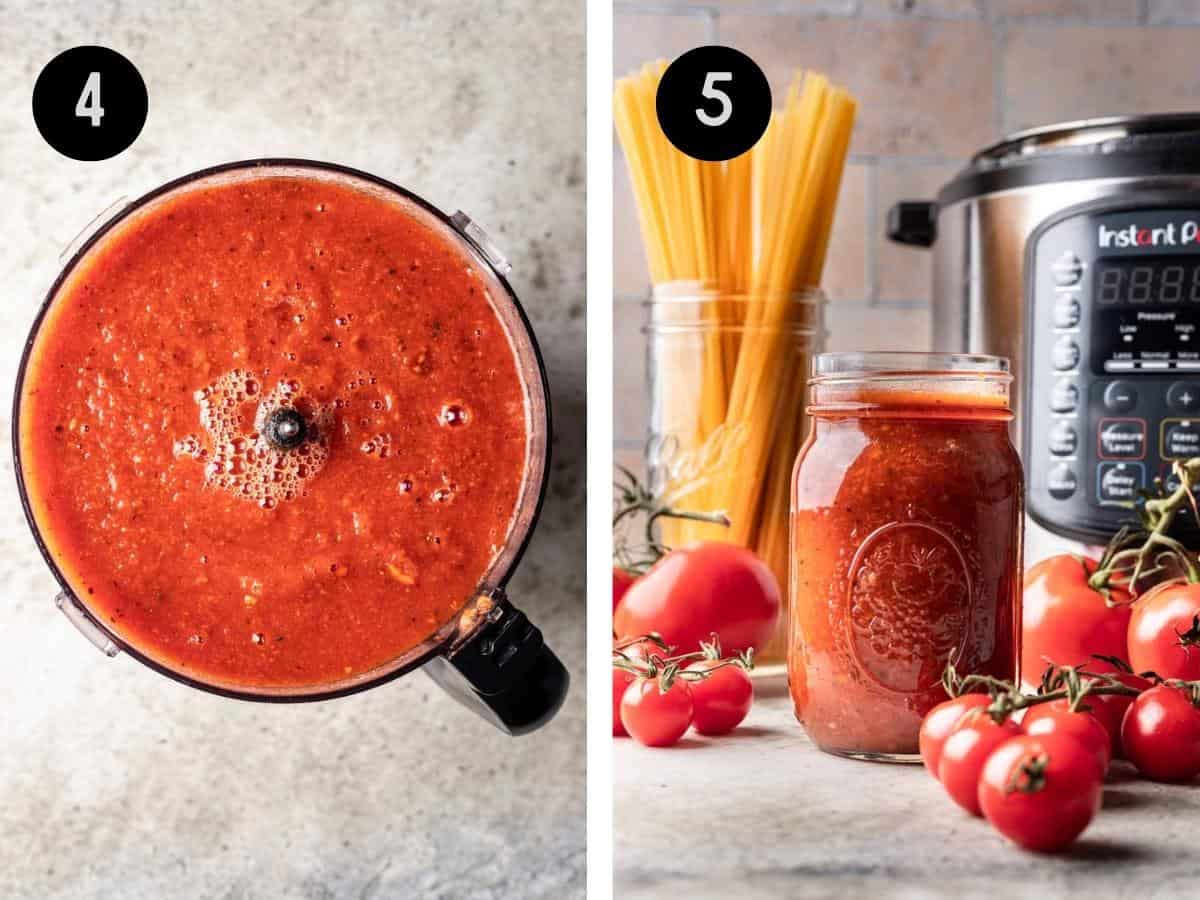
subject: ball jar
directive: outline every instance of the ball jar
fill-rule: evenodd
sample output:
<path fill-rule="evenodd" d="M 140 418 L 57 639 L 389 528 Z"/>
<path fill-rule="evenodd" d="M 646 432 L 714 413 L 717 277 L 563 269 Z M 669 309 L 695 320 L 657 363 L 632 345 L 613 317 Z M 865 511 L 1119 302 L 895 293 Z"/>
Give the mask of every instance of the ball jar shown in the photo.
<path fill-rule="evenodd" d="M 1009 437 L 1011 377 L 1006 359 L 988 356 L 908 353 L 827 353 L 815 357 L 808 395 L 812 429 L 795 463 L 790 512 L 790 614 L 788 641 L 789 686 L 797 717 L 817 747 L 836 754 L 889 761 L 916 761 L 921 717 L 946 697 L 940 679 L 949 660 L 961 670 L 1012 679 L 1018 676 L 1024 475 Z"/>

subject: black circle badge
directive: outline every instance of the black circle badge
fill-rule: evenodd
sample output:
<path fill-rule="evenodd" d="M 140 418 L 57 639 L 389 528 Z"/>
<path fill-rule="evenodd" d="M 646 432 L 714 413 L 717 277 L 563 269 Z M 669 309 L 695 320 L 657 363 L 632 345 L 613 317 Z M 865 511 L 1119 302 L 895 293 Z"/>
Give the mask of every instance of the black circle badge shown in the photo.
<path fill-rule="evenodd" d="M 41 135 L 58 152 L 75 160 L 94 161 L 109 159 L 129 147 L 141 132 L 147 116 L 148 100 L 145 84 L 135 65 L 116 51 L 100 46 L 78 46 L 60 53 L 43 68 L 34 86 L 32 101 L 33 118 Z"/>
<path fill-rule="evenodd" d="M 678 150 L 694 158 L 709 161 L 730 160 L 752 148 L 762 136 L 770 121 L 772 102 L 770 86 L 763 72 L 751 58 L 731 47 L 712 45 L 691 49 L 671 63 L 663 74 L 656 94 L 656 110 L 659 123 L 665 135 Z"/>

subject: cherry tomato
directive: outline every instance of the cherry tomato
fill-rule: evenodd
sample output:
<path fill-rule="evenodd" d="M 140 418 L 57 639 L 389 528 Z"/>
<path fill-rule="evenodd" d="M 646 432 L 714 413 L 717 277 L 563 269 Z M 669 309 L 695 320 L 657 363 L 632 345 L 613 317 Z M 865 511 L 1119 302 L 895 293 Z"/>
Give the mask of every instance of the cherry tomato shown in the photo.
<path fill-rule="evenodd" d="M 748 673 L 738 665 L 725 665 L 714 669 L 718 662 L 714 660 L 702 660 L 688 666 L 689 671 L 712 671 L 705 679 L 688 683 L 692 693 L 694 706 L 693 725 L 699 734 L 710 735 L 725 734 L 737 727 L 746 717 L 753 702 L 753 685 Z"/>
<path fill-rule="evenodd" d="M 763 647 L 774 632 L 780 609 L 780 589 L 769 567 L 749 549 L 717 542 L 704 542 L 669 552 L 629 588 L 614 616 L 616 636 L 623 637 L 657 632 L 681 653 L 693 652 L 715 632 L 727 653 Z"/>
<path fill-rule="evenodd" d="M 988 756 L 1005 741 L 1021 733 L 1020 726 L 1009 718 L 998 724 L 980 708 L 967 712 L 953 728 L 944 742 L 937 776 L 953 800 L 973 815 L 981 815 L 978 794 L 980 776 Z"/>
<path fill-rule="evenodd" d="M 938 779 L 938 770 L 944 744 L 949 734 L 962 717 L 970 710 L 988 705 L 991 698 L 985 694 L 966 694 L 944 701 L 933 708 L 923 718 L 919 734 L 919 750 L 925 767 L 934 777 Z"/>
<path fill-rule="evenodd" d="M 613 736 L 629 736 L 620 719 L 620 706 L 625 690 L 638 677 L 633 673 L 613 666 Z M 632 658 L 648 659 L 653 656 L 665 657 L 668 652 L 651 641 L 643 641 L 622 648 L 621 652 Z"/>
<path fill-rule="evenodd" d="M 612 570 L 613 586 L 613 609 L 614 613 L 621 602 L 625 594 L 632 585 L 636 581 L 638 576 L 626 570 L 614 566 Z"/>
<path fill-rule="evenodd" d="M 1200 584 L 1168 582 L 1159 585 L 1139 597 L 1134 605 L 1127 633 L 1129 661 L 1135 671 L 1152 671 L 1165 679 L 1200 680 Z"/>
<path fill-rule="evenodd" d="M 1127 757 L 1143 776 L 1157 781 L 1172 782 L 1190 781 L 1200 773 L 1200 711 L 1185 691 L 1170 685 L 1163 684 L 1150 688 L 1135 699 L 1126 714 L 1122 729 L 1122 743 Z"/>
<path fill-rule="evenodd" d="M 1093 707 L 1093 713 L 1104 712 L 1097 716 L 1110 731 L 1112 739 L 1112 758 L 1117 759 L 1125 758 L 1121 739 L 1121 728 L 1126 711 L 1134 700 L 1133 696 L 1114 694 L 1087 696 L 1086 703 Z M 1109 673 L 1114 678 L 1120 682 L 1139 691 L 1144 691 L 1153 686 L 1153 682 L 1134 673 Z"/>
<path fill-rule="evenodd" d="M 1102 772 L 1107 773 L 1112 757 L 1112 740 L 1109 732 L 1093 712 L 1071 711 L 1067 700 L 1061 699 L 1036 705 L 1027 709 L 1021 723 L 1022 730 L 1026 735 L 1037 736 L 1052 734 L 1063 734 L 1075 739 L 1094 756 Z M 1104 708 L 1104 715 L 1108 714 L 1107 708 Z"/>
<path fill-rule="evenodd" d="M 613 685 L 613 735 L 617 737 L 629 736 L 621 720 L 621 702 L 625 691 L 637 676 L 630 672 L 614 667 L 612 671 Z"/>
<path fill-rule="evenodd" d="M 692 694 L 688 683 L 676 678 L 665 692 L 661 688 L 661 677 L 647 678 L 639 676 L 626 689 L 620 705 L 620 718 L 628 734 L 645 746 L 660 747 L 670 746 L 679 740 L 691 725 L 693 713 Z"/>
<path fill-rule="evenodd" d="M 1115 671 L 1115 667 L 1094 658 L 1096 654 L 1127 660 L 1126 639 L 1130 616 L 1129 595 L 1121 589 L 1111 590 L 1111 604 L 1102 594 L 1088 586 L 1087 579 L 1097 566 L 1095 560 L 1063 554 L 1043 560 L 1027 571 L 1024 580 L 1022 644 L 1022 671 L 1027 681 L 1035 681 L 1050 662 L 1062 666 L 1086 666 L 1096 672 Z"/>
<path fill-rule="evenodd" d="M 1000 832 L 1019 845 L 1031 850 L 1049 852 L 1065 848 L 1081 834 L 1101 807 L 1103 777 L 1094 755 L 1066 733 L 1017 736 L 1004 743 L 990 755 L 984 767 L 979 786 L 978 801 L 985 817 Z"/>

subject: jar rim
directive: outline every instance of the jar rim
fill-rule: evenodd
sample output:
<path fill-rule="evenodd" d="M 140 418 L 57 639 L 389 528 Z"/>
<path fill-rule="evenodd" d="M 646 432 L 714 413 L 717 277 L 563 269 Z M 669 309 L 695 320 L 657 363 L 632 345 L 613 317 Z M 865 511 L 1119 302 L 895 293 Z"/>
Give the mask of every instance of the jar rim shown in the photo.
<path fill-rule="evenodd" d="M 993 355 L 938 352 L 893 351 L 837 351 L 815 354 L 812 363 L 812 376 L 814 380 L 888 377 L 921 378 L 955 377 L 969 375 L 1011 380 L 1010 363 L 1007 358 Z"/>

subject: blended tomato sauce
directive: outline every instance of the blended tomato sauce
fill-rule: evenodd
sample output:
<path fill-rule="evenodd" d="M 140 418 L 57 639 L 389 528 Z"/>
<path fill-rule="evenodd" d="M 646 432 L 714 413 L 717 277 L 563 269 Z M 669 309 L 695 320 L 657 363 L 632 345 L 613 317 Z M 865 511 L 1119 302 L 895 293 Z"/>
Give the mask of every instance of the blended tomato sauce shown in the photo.
<path fill-rule="evenodd" d="M 1020 627 L 1020 574 L 1023 489 L 1021 465 L 1008 437 L 1009 410 L 1004 398 L 982 394 L 937 392 L 936 379 L 928 391 L 879 390 L 863 387 L 814 387 L 813 430 L 796 463 L 792 505 L 791 615 L 788 655 L 789 684 L 798 717 L 818 747 L 832 752 L 905 756 L 917 753 L 920 721 L 928 709 L 947 698 L 939 680 L 952 655 L 960 671 L 1015 678 Z"/>
<path fill-rule="evenodd" d="M 258 177 L 184 190 L 123 221 L 94 247 L 59 290 L 35 338 L 20 399 L 20 452 L 29 501 L 41 537 L 72 590 L 119 638 L 161 664 L 197 680 L 242 686 L 300 687 L 333 683 L 388 663 L 429 637 L 470 599 L 509 535 L 526 467 L 528 428 L 524 386 L 512 344 L 490 301 L 485 283 L 464 252 L 396 202 L 317 177 Z M 264 436 L 263 421 L 281 406 L 301 413 L 307 426 L 301 445 L 285 450 Z"/>

